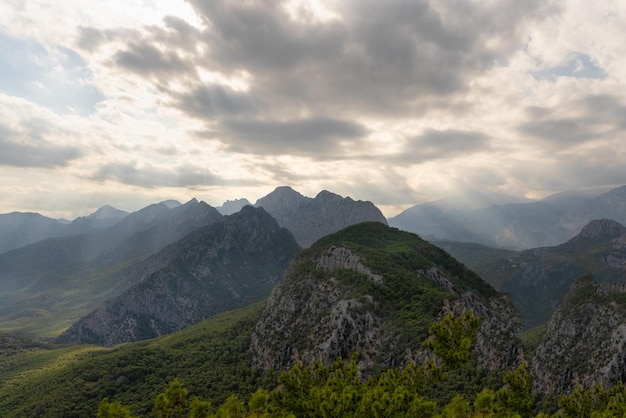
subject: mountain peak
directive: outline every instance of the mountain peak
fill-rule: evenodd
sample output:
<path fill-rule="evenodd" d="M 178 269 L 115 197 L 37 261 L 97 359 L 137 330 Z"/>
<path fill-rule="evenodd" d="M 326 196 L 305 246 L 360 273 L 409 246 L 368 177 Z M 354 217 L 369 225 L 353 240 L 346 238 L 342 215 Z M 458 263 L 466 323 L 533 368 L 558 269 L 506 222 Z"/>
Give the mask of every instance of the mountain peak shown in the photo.
<path fill-rule="evenodd" d="M 215 208 L 223 215 L 230 215 L 235 213 L 241 210 L 242 208 L 251 204 L 246 198 L 240 198 L 242 199 L 228 200 L 220 206 Z"/>
<path fill-rule="evenodd" d="M 170 209 L 177 208 L 175 207 L 181 206 L 181 203 L 178 201 L 170 199 L 171 200 L 166 200 L 158 203 L 165 205 Z M 191 200 L 195 200 L 195 197 L 194 199 Z"/>
<path fill-rule="evenodd" d="M 285 196 L 304 197 L 303 195 L 289 186 L 281 186 L 277 187 L 270 193 L 266 196 Z"/>
<path fill-rule="evenodd" d="M 319 192 L 315 198 L 316 199 L 321 200 L 325 200 L 340 199 L 338 200 L 344 199 L 340 195 L 331 192 L 326 190 L 323 190 Z M 344 198 L 351 201 L 353 200 L 349 197 Z"/>
<path fill-rule="evenodd" d="M 109 205 L 105 205 L 97 210 L 97 211 L 91 214 L 86 217 L 88 219 L 93 219 L 114 218 L 122 218 L 128 215 L 128 212 L 121 210 L 115 208 Z"/>
<path fill-rule="evenodd" d="M 626 227 L 616 221 L 607 219 L 600 219 L 598 220 L 594 220 L 590 222 L 583 228 L 578 236 L 584 238 L 594 239 L 603 238 L 615 238 L 626 233 Z"/>

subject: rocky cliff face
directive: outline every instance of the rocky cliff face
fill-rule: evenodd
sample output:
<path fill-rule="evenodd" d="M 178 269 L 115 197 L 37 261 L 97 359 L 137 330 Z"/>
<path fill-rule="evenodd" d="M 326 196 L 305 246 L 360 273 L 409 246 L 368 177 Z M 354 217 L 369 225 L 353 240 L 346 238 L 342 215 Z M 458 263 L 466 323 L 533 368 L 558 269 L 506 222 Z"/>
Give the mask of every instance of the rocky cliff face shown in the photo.
<path fill-rule="evenodd" d="M 515 336 L 522 324 L 509 301 L 443 251 L 410 234 L 375 223 L 364 223 L 352 226 L 319 241 L 309 249 L 300 253 L 270 295 L 265 313 L 257 325 L 251 341 L 254 366 L 266 369 L 285 369 L 299 361 L 307 362 L 318 360 L 328 363 L 338 357 L 347 358 L 354 351 L 360 352 L 360 369 L 369 370 L 379 367 L 396 367 L 413 360 L 419 361 L 428 355 L 420 343 L 427 337 L 428 324 L 450 311 L 459 313 L 466 309 L 472 309 L 483 318 L 475 348 L 480 367 L 491 369 L 512 367 L 522 355 Z"/>
<path fill-rule="evenodd" d="M 558 307 L 567 291 L 577 278 L 589 273 L 593 274 L 599 282 L 626 283 L 626 227 L 612 220 L 600 219 L 591 222 L 581 229 L 580 233 L 565 243 L 557 246 L 531 249 L 517 253 L 503 254 L 505 258 L 493 260 L 487 263 L 473 265 L 474 260 L 460 258 L 502 291 L 510 294 L 515 305 L 524 318 L 526 325 L 530 327 L 547 322 L 554 311 Z M 486 255 L 478 255 L 484 259 Z"/>
<path fill-rule="evenodd" d="M 321 237 L 357 223 L 369 221 L 373 221 L 388 224 L 381 211 L 370 202 L 356 201 L 348 197 L 345 198 L 327 191 L 322 191 L 313 199 L 304 196 L 289 187 L 279 187 L 268 195 L 258 200 L 254 206 L 262 207 L 276 219 L 283 226 L 292 232 L 301 247 L 306 248 Z"/>
<path fill-rule="evenodd" d="M 162 257 L 171 257 L 166 265 L 117 297 L 108 301 L 73 325 L 60 337 L 60 341 L 108 345 L 154 337 L 176 331 L 219 312 L 245 306 L 266 296 L 284 271 L 292 257 L 299 248 L 292 235 L 263 210 L 247 206 L 238 213 L 227 217 L 222 221 L 195 231 L 161 252 Z"/>
<path fill-rule="evenodd" d="M 578 386 L 589 388 L 596 384 L 601 384 L 606 388 L 626 379 L 626 295 L 624 286 L 606 285 L 598 285 L 589 275 L 575 282 L 562 304 L 550 319 L 545 337 L 539 346 L 532 362 L 532 372 L 534 376 L 535 390 L 541 393 L 559 393 L 571 391 Z"/>

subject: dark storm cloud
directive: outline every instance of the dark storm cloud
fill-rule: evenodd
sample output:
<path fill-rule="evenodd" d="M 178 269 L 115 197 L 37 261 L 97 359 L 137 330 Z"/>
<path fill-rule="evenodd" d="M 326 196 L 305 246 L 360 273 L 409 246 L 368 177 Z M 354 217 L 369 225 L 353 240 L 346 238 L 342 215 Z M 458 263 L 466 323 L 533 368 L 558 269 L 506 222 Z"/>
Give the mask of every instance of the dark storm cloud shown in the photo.
<path fill-rule="evenodd" d="M 527 121 L 520 124 L 517 128 L 520 133 L 537 139 L 541 145 L 551 150 L 557 150 L 561 152 L 566 152 L 568 148 L 594 141 L 616 138 L 614 136 L 626 134 L 626 106 L 616 97 L 608 95 L 591 95 L 575 101 L 566 103 L 554 108 L 527 108 Z"/>
<path fill-rule="evenodd" d="M 463 91 L 473 76 L 504 60 L 518 42 L 515 29 L 534 7 L 534 2 L 504 2 L 518 13 L 512 13 L 500 6 L 475 8 L 458 3 L 451 10 L 437 11 L 426 1 L 366 1 L 337 2 L 342 20 L 324 24 L 305 24 L 291 20 L 278 2 L 257 2 L 253 4 L 237 2 L 191 2 L 210 25 L 211 30 L 205 39 L 211 46 L 211 56 L 225 69 L 243 67 L 259 79 L 253 91 L 278 103 L 285 98 L 291 106 L 291 98 L 296 97 L 313 109 L 321 107 L 371 113 L 410 113 L 412 106 L 419 102 L 431 102 L 432 98 Z M 494 37 L 497 42 L 486 42 Z"/>
<path fill-rule="evenodd" d="M 223 115 L 237 115 L 251 113 L 255 112 L 255 106 L 247 94 L 235 91 L 227 87 L 219 85 L 198 85 L 185 93 L 172 93 L 172 96 L 174 105 L 188 114 L 199 119 L 206 119 Z"/>
<path fill-rule="evenodd" d="M 533 121 L 526 122 L 519 126 L 519 131 L 524 134 L 561 145 L 571 145 L 585 142 L 593 138 L 594 134 L 590 129 L 589 122 L 575 118 L 561 118 L 559 119 L 553 119 Z"/>
<path fill-rule="evenodd" d="M 450 130 L 442 131 L 431 129 L 427 129 L 420 135 L 408 141 L 400 154 L 390 157 L 394 161 L 398 163 L 418 164 L 430 161 L 469 155 L 486 150 L 490 148 L 491 141 L 489 137 L 483 133 L 470 131 Z"/>
<path fill-rule="evenodd" d="M 325 118 L 313 118 L 285 121 L 245 120 L 225 120 L 221 130 L 228 135 L 227 148 L 237 152 L 275 155 L 292 154 L 326 159 L 344 153 L 344 148 L 354 144 L 362 137 L 369 133 L 365 127 L 357 123 L 335 119 Z"/>
<path fill-rule="evenodd" d="M 69 162 L 80 157 L 81 153 L 78 148 L 67 146 L 53 144 L 43 139 L 42 134 L 48 129 L 42 126 L 39 132 L 34 125 L 40 125 L 40 123 L 35 123 L 30 128 L 26 126 L 19 132 L 0 124 L 0 165 L 8 166 L 23 167 L 56 168 L 55 167 L 67 166 Z"/>
<path fill-rule="evenodd" d="M 152 44 L 144 42 L 131 43 L 127 50 L 118 52 L 115 58 L 116 63 L 123 67 L 140 74 L 165 74 L 170 75 L 187 71 L 191 71 L 191 67 L 174 51 L 163 51 Z"/>
<path fill-rule="evenodd" d="M 188 187 L 201 186 L 222 185 L 228 183 L 224 179 L 212 173 L 210 170 L 196 167 L 188 166 L 179 167 L 173 170 L 163 169 L 150 166 L 138 168 L 131 164 L 115 163 L 109 163 L 98 170 L 91 178 L 98 181 L 113 180 L 124 184 L 148 188 L 161 187 Z"/>
<path fill-rule="evenodd" d="M 168 74 L 161 78 L 159 88 L 175 96 L 173 103 L 189 115 L 215 122 L 216 112 L 204 111 L 208 101 L 197 99 L 202 92 L 197 75 L 198 67 L 228 75 L 243 71 L 250 75 L 249 101 L 264 109 L 268 118 L 295 118 L 300 114 L 319 115 L 334 112 L 352 116 L 381 115 L 403 117 L 428 108 L 447 106 L 443 97 L 466 91 L 470 79 L 494 66 L 504 64 L 509 54 L 522 43 L 517 28 L 533 17 L 540 1 L 521 2 L 509 0 L 479 7 L 459 2 L 446 9 L 439 9 L 426 0 L 407 1 L 403 0 L 378 1 L 368 0 L 338 2 L 336 11 L 342 18 L 325 22 L 294 20 L 288 14 L 282 2 L 268 1 L 245 2 L 189 0 L 205 25 L 203 29 L 197 29 L 178 19 L 170 17 L 166 19 L 166 28 L 146 27 L 145 36 L 117 53 L 114 62 L 141 74 Z M 174 77 L 183 87 L 183 93 L 168 91 L 167 84 Z M 85 44 L 99 36 L 84 32 Z"/>

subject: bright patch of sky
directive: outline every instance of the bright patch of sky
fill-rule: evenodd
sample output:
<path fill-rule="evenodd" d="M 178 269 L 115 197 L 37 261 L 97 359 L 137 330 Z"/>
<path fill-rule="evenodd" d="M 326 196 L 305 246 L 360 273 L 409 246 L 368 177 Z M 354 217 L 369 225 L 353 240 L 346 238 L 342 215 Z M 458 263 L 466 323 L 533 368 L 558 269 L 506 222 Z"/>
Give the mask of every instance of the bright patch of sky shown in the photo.
<path fill-rule="evenodd" d="M 530 73 L 538 80 L 545 79 L 550 81 L 554 81 L 560 77 L 569 77 L 587 79 L 603 79 L 607 77 L 607 73 L 594 62 L 590 56 L 582 53 L 574 53 L 567 57 L 566 62 L 561 65 Z"/>
<path fill-rule="evenodd" d="M 34 41 L 14 38 L 0 32 L 0 61 L 5 64 L 0 67 L 0 93 L 20 97 L 59 113 L 78 113 L 86 116 L 94 112 L 96 104 L 105 98 L 95 85 L 93 75 L 85 61 L 72 50 L 62 47 L 56 47 L 48 48 Z"/>
<path fill-rule="evenodd" d="M 284 184 L 312 197 L 322 189 L 376 203 L 389 216 L 409 206 L 467 189 L 537 198 L 566 189 L 626 185 L 626 47 L 626 5 L 612 0 L 455 1 L 441 0 L 290 0 L 286 1 L 174 0 L 64 0 L 3 0 L 0 9 L 0 212 L 31 211 L 68 218 L 84 215 L 107 203 L 128 210 L 170 198 L 185 202 L 194 197 L 216 206 L 242 196 L 253 201 Z"/>

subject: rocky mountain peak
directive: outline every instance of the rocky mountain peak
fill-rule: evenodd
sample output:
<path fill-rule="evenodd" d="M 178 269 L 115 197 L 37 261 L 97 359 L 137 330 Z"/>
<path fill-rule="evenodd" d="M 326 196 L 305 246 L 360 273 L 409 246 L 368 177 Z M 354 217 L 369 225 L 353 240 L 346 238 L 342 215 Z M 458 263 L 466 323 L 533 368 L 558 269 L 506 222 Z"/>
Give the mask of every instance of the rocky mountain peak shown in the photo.
<path fill-rule="evenodd" d="M 255 206 L 262 207 L 269 213 L 283 226 L 293 233 L 299 245 L 304 248 L 308 247 L 318 239 L 328 234 L 336 232 L 348 226 L 363 222 L 374 221 L 387 224 L 386 220 L 380 210 L 370 202 L 356 201 L 348 197 L 345 198 L 325 190 L 321 191 L 315 198 L 306 197 L 289 187 L 283 186 L 276 189 L 271 193 L 257 201 Z"/>
<path fill-rule="evenodd" d="M 342 198 L 341 196 L 326 190 L 322 190 L 316 195 L 315 199 L 318 200 L 323 201 L 336 200 L 340 200 L 345 199 L 349 201 L 353 201 L 350 197 Z"/>
<path fill-rule="evenodd" d="M 365 372 L 381 367 L 396 367 L 411 361 L 419 361 L 429 355 L 420 344 L 427 336 L 429 323 L 450 312 L 458 314 L 465 309 L 471 309 L 484 320 L 476 340 L 478 366 L 489 369 L 511 367 L 521 355 L 514 336 L 521 324 L 508 300 L 444 252 L 413 235 L 375 222 L 366 222 L 351 226 L 321 239 L 309 248 L 299 253 L 269 297 L 266 310 L 256 326 L 251 342 L 254 366 L 266 369 L 284 369 L 299 361 L 307 363 L 318 359 L 328 364 L 338 357 L 347 358 L 355 351 L 360 352 L 359 367 Z"/>
<path fill-rule="evenodd" d="M 609 239 L 616 238 L 626 233 L 626 227 L 616 221 L 607 219 L 601 219 L 597 220 L 594 220 L 584 226 L 579 235 L 581 237 L 591 239 L 600 239 L 607 238 Z"/>
<path fill-rule="evenodd" d="M 215 208 L 223 215 L 230 215 L 235 213 L 241 210 L 245 206 L 252 205 L 247 199 L 243 198 L 241 199 L 229 200 L 225 202 L 220 206 Z"/>

